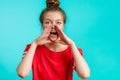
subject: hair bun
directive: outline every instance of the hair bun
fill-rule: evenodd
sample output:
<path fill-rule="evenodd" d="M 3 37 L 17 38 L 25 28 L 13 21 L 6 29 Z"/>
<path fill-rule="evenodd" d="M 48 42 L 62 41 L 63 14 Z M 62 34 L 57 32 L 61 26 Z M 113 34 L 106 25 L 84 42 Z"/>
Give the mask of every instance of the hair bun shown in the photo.
<path fill-rule="evenodd" d="M 55 8 L 59 7 L 60 2 L 57 0 L 46 0 L 47 8 Z"/>

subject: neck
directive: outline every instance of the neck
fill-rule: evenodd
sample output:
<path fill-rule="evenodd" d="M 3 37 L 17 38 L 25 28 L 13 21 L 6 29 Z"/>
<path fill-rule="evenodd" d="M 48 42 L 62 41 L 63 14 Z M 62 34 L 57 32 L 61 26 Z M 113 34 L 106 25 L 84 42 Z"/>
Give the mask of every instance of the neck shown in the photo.
<path fill-rule="evenodd" d="M 51 43 L 44 45 L 47 46 L 49 48 L 54 48 L 52 49 L 59 47 L 61 45 L 58 43 Z"/>
<path fill-rule="evenodd" d="M 66 49 L 67 47 L 67 45 L 65 45 L 58 43 L 48 43 L 50 44 L 45 44 L 46 47 L 53 51 L 62 51 Z"/>

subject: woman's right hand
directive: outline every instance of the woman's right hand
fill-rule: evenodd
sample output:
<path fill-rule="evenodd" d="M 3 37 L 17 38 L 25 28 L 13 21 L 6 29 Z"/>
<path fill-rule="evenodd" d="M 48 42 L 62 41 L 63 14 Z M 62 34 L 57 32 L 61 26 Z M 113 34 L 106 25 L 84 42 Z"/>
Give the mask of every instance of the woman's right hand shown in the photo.
<path fill-rule="evenodd" d="M 43 45 L 47 43 L 50 43 L 51 42 L 48 38 L 49 35 L 51 30 L 51 26 L 47 26 L 46 28 L 45 26 L 43 33 L 36 39 L 33 41 L 37 44 L 35 45 Z"/>
<path fill-rule="evenodd" d="M 22 57 L 22 60 L 18 66 L 17 68 L 17 72 L 19 76 L 23 78 L 27 77 L 29 73 L 32 66 L 32 64 L 35 52 L 37 44 L 38 45 L 43 45 L 47 43 L 50 43 L 51 42 L 48 38 L 49 35 L 51 30 L 51 26 L 47 26 L 49 27 L 44 27 L 44 31 L 43 32 L 38 38 L 34 40 L 29 49 L 25 54 L 23 59 Z"/>

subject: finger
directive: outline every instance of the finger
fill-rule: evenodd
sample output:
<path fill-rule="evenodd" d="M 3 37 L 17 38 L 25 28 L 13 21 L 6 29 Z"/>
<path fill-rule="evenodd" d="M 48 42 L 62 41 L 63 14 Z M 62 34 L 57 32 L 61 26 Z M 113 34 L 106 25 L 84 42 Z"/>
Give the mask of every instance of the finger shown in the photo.
<path fill-rule="evenodd" d="M 70 38 L 67 37 L 62 30 L 60 30 L 57 26 L 55 27 L 57 32 L 61 39 L 62 40 L 61 43 L 66 44 L 72 43 L 71 42 Z"/>
<path fill-rule="evenodd" d="M 51 30 L 51 26 L 47 26 L 49 27 L 45 27 L 43 34 L 49 35 Z"/>
<path fill-rule="evenodd" d="M 64 35 L 63 31 L 61 30 L 56 26 L 55 27 L 55 28 L 57 32 L 60 37 L 63 37 Z"/>
<path fill-rule="evenodd" d="M 46 43 L 53 43 L 49 40 L 47 40 Z"/>
<path fill-rule="evenodd" d="M 47 26 L 49 27 L 45 27 L 44 32 L 50 32 L 51 30 L 51 26 Z"/>
<path fill-rule="evenodd" d="M 63 41 L 66 41 L 67 37 L 62 30 L 60 30 L 56 25 L 56 30 L 58 34 Z"/>

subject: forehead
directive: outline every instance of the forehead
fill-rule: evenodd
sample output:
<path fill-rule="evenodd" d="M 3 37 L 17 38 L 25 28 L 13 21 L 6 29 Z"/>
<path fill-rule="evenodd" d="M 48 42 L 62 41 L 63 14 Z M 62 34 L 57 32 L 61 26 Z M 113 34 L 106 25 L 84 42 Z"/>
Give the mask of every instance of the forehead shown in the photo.
<path fill-rule="evenodd" d="M 57 11 L 51 11 L 47 12 L 44 16 L 44 19 L 57 20 L 63 20 L 63 16 L 62 16 L 61 12 Z"/>

